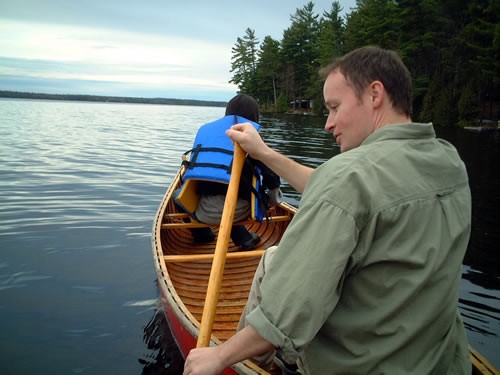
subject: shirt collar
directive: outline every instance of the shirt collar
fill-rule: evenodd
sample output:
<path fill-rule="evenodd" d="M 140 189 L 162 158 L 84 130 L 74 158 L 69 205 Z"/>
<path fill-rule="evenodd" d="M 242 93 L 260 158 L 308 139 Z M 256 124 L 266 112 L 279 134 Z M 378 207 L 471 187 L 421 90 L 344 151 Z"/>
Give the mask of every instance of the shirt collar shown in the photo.
<path fill-rule="evenodd" d="M 379 141 L 394 139 L 408 139 L 435 138 L 436 136 L 432 123 L 404 123 L 400 124 L 393 124 L 387 125 L 377 130 L 368 136 L 360 145 L 367 145 Z"/>

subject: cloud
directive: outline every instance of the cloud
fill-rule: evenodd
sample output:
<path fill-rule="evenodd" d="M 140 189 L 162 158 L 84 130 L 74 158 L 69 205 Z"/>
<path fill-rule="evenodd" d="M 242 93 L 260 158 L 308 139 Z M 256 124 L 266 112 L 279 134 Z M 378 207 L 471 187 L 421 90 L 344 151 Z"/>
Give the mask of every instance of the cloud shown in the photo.
<path fill-rule="evenodd" d="M 230 90 L 216 89 L 212 87 L 201 87 L 198 85 L 195 90 L 190 86 L 183 85 L 178 87 L 163 88 L 158 85 L 152 86 L 142 84 L 115 82 L 117 81 L 106 81 L 75 79 L 58 79 L 34 77 L 10 75 L 4 75 L 0 74 L 0 90 L 56 94 L 119 96 L 157 98 L 166 98 L 227 101 L 236 94 L 234 90 Z"/>
<path fill-rule="evenodd" d="M 166 91 L 173 90 L 199 89 L 201 91 L 215 91 L 236 92 L 236 86 L 229 84 L 230 72 L 231 46 L 223 44 L 184 38 L 142 33 L 117 31 L 104 29 L 55 25 L 44 25 L 14 21 L 8 21 L 0 23 L 0 33 L 4 36 L 0 42 L 0 74 L 33 78 L 63 80 L 82 80 L 98 82 L 107 82 Z"/>

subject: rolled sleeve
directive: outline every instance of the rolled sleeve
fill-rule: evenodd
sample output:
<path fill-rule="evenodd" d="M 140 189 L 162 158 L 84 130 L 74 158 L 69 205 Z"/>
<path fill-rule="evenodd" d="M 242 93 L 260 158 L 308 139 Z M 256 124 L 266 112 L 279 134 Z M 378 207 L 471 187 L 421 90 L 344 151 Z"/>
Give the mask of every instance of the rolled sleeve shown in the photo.
<path fill-rule="evenodd" d="M 300 354 L 295 348 L 291 339 L 286 335 L 267 318 L 260 306 L 258 306 L 246 317 L 247 321 L 264 339 L 272 344 L 277 348 L 278 348 L 285 358 L 298 358 Z"/>

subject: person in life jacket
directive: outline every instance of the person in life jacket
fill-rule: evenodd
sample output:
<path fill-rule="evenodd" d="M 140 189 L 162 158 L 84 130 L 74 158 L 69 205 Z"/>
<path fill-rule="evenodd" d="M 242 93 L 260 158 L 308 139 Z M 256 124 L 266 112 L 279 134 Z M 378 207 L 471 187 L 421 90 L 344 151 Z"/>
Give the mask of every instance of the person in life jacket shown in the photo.
<path fill-rule="evenodd" d="M 250 122 L 259 130 L 259 109 L 258 104 L 251 96 L 244 94 L 239 94 L 230 100 L 226 108 L 225 117 L 216 121 L 203 125 L 198 131 L 191 153 L 190 161 L 185 163 L 187 167 L 183 184 L 176 194 L 175 203 L 178 209 L 187 213 L 196 220 L 208 224 L 219 224 L 221 219 L 231 171 L 234 148 L 230 139 L 224 134 L 234 123 Z M 261 222 L 267 209 L 281 201 L 280 178 L 261 162 L 247 157 L 244 165 L 240 182 L 238 197 L 234 218 L 235 222 L 251 218 Z M 253 249 L 261 239 L 256 233 L 248 231 L 244 225 L 233 225 L 231 232 L 231 237 L 235 245 L 244 251 Z M 213 241 L 215 237 L 214 233 L 209 227 L 191 229 L 195 241 L 200 243 Z"/>

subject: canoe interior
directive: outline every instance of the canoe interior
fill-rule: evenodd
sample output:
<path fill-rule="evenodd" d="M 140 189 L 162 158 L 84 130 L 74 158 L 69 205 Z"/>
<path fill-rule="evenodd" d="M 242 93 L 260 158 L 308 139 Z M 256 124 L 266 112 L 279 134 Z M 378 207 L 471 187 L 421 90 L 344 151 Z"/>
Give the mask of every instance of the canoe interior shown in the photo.
<path fill-rule="evenodd" d="M 260 260 L 260 254 L 248 257 L 243 253 L 244 258 L 231 259 L 229 255 L 225 263 L 225 268 L 216 311 L 212 334 L 220 340 L 225 341 L 235 333 L 242 312 L 248 298 L 254 274 Z M 196 320 L 200 323 L 202 315 L 211 267 L 212 259 L 196 261 L 166 262 L 168 274 L 177 294 L 185 306 Z M 177 211 L 172 199 L 167 199 L 161 226 L 160 236 L 161 248 L 166 260 L 169 256 L 188 255 L 213 254 L 215 249 L 216 241 L 205 244 L 198 244 L 194 242 L 189 228 L 190 224 L 183 221 L 189 217 Z M 244 224 L 249 231 L 255 232 L 262 238 L 254 250 L 262 250 L 278 244 L 295 211 L 292 206 L 284 205 L 268 210 L 269 222 L 265 220 L 261 223 L 248 221 Z M 241 253 L 238 247 L 230 240 L 227 253 Z M 181 180 L 176 178 L 175 185 L 170 190 L 180 187 Z M 218 234 L 218 226 L 211 226 L 214 232 Z"/>

